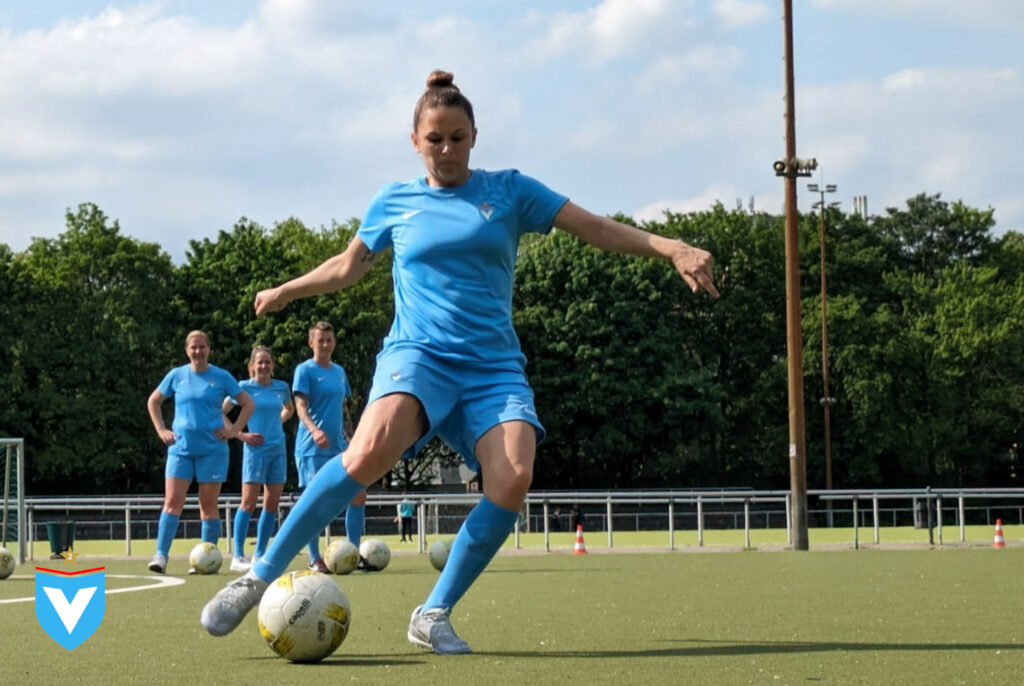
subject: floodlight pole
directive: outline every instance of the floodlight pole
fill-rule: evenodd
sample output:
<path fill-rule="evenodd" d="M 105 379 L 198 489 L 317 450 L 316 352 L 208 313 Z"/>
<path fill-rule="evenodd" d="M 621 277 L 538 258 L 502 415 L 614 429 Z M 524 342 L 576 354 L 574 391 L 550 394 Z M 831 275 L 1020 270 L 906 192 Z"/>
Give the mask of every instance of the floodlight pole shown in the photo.
<path fill-rule="evenodd" d="M 820 278 L 822 370 L 823 394 L 819 401 L 823 408 L 824 417 L 825 479 L 825 488 L 829 491 L 833 489 L 832 468 L 830 408 L 836 403 L 836 399 L 830 395 L 827 314 L 826 253 L 826 236 L 825 215 L 827 207 L 838 207 L 841 203 L 835 202 L 826 204 L 825 194 L 837 192 L 836 184 L 808 184 L 808 190 L 820 194 L 820 201 L 813 206 L 820 210 L 820 229 L 819 233 L 820 255 Z M 833 522 L 832 499 L 827 501 L 827 527 L 832 528 Z"/>
<path fill-rule="evenodd" d="M 805 426 L 802 359 L 802 325 L 796 180 L 798 175 L 810 174 L 808 169 L 802 174 L 796 155 L 792 0 L 783 0 L 783 54 L 785 81 L 785 95 L 786 155 L 784 168 L 785 186 L 785 235 L 788 389 L 789 411 L 789 444 L 791 503 L 791 539 L 794 550 L 809 550 Z M 776 174 L 780 170 L 776 162 Z"/>

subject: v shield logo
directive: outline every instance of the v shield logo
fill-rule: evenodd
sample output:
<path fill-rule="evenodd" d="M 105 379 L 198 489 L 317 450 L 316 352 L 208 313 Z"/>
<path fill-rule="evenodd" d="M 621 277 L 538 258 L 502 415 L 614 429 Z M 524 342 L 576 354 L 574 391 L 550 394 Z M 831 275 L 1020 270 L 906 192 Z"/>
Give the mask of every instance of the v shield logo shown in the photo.
<path fill-rule="evenodd" d="M 76 592 L 73 600 L 69 603 L 62 589 L 44 586 L 44 590 L 64 626 L 69 634 L 73 632 L 86 607 L 96 590 L 96 587 L 82 588 Z"/>
<path fill-rule="evenodd" d="M 105 608 L 105 575 L 103 567 L 75 572 L 66 572 L 37 567 L 35 578 L 36 592 L 35 603 L 37 620 L 50 637 L 67 650 L 73 650 L 93 634 L 103 619 Z"/>
<path fill-rule="evenodd" d="M 479 211 L 484 220 L 489 222 L 494 214 L 495 207 L 487 202 L 485 200 L 478 208 Z"/>

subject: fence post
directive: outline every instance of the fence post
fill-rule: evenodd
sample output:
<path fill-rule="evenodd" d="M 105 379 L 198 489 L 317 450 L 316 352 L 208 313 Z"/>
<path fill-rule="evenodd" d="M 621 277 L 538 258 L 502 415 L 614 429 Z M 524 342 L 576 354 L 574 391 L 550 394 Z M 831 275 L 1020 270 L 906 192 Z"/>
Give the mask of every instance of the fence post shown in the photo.
<path fill-rule="evenodd" d="M 130 503 L 126 502 L 124 515 L 125 527 L 126 556 L 131 556 L 131 508 Z"/>
<path fill-rule="evenodd" d="M 859 528 L 858 497 L 854 494 L 852 502 L 853 521 L 854 529 L 854 546 L 855 550 L 859 550 Z"/>
<path fill-rule="evenodd" d="M 25 513 L 26 512 L 28 535 L 27 534 L 28 552 L 28 558 L 30 561 L 34 561 L 34 508 L 30 505 L 26 505 Z"/>
<path fill-rule="evenodd" d="M 938 545 L 943 545 L 942 499 L 941 494 L 936 495 L 936 525 L 938 537 Z"/>
<path fill-rule="evenodd" d="M 612 511 L 612 503 L 611 498 L 609 495 L 606 501 L 607 525 L 607 537 L 609 550 L 613 547 L 613 534 Z"/>
<path fill-rule="evenodd" d="M 543 510 L 544 524 L 543 528 L 544 540 L 544 546 L 545 552 L 550 552 L 550 540 L 549 517 L 549 504 L 546 498 L 543 502 Z"/>
<path fill-rule="evenodd" d="M 962 492 L 958 497 L 958 511 L 960 535 L 960 542 L 962 543 L 966 541 L 965 522 L 965 500 Z"/>
<path fill-rule="evenodd" d="M 670 497 L 668 505 L 668 512 L 669 520 L 668 524 L 669 530 L 669 550 L 675 550 L 674 533 L 674 499 Z"/>
<path fill-rule="evenodd" d="M 874 543 L 877 545 L 880 541 L 879 503 L 878 494 L 873 494 L 872 498 L 873 518 L 873 525 Z"/>
<path fill-rule="evenodd" d="M 750 503 L 748 498 L 744 498 L 744 533 L 745 549 L 749 550 L 751 548 L 750 539 Z"/>
<path fill-rule="evenodd" d="M 698 546 L 701 547 L 704 545 L 704 527 L 703 504 L 701 496 L 698 496 L 697 501 L 697 520 L 698 542 Z"/>

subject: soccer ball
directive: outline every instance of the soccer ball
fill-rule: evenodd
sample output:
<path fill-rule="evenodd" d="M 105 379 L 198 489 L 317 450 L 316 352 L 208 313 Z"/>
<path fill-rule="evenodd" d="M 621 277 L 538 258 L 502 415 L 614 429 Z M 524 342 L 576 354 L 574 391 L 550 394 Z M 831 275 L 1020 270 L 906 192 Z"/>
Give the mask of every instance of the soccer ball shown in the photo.
<path fill-rule="evenodd" d="M 189 560 L 190 566 L 194 568 L 198 574 L 213 574 L 218 572 L 222 564 L 223 558 L 222 554 L 218 547 L 214 544 L 209 542 L 202 542 L 193 547 L 190 553 Z"/>
<path fill-rule="evenodd" d="M 332 542 L 326 549 L 324 553 L 324 561 L 330 571 L 335 574 L 344 575 L 349 574 L 357 568 L 359 557 L 359 550 L 348 539 L 340 539 Z"/>
<path fill-rule="evenodd" d="M 0 547 L 0 580 L 5 579 L 11 575 L 15 569 L 16 563 L 13 555 L 6 547 Z"/>
<path fill-rule="evenodd" d="M 369 538 L 362 541 L 359 550 L 360 554 L 365 561 L 368 568 L 374 571 L 380 571 L 387 567 L 390 561 L 391 555 L 390 551 L 386 544 L 381 540 L 376 538 Z"/>
<path fill-rule="evenodd" d="M 335 581 L 326 575 L 307 570 L 286 573 L 270 585 L 262 597 L 258 611 L 259 631 L 271 649 L 283 658 L 293 662 L 317 662 L 334 652 L 346 637 L 350 627 L 351 612 L 348 598 Z"/>
<path fill-rule="evenodd" d="M 446 540 L 437 540 L 430 546 L 428 554 L 431 565 L 438 571 L 443 570 L 450 554 L 451 546 L 451 542 Z"/>

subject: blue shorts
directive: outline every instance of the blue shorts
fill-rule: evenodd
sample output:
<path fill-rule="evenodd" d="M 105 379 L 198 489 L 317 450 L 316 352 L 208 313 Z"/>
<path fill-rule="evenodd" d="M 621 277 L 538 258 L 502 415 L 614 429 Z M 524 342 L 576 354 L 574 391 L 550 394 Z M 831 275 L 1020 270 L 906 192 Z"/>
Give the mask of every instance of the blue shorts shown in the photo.
<path fill-rule="evenodd" d="M 194 478 L 197 483 L 222 483 L 226 480 L 229 461 L 228 455 L 186 456 L 182 455 L 168 454 L 165 469 L 165 478 L 174 478 L 181 479 L 191 482 Z"/>
<path fill-rule="evenodd" d="M 303 489 L 310 483 L 316 473 L 326 464 L 338 455 L 333 456 L 295 456 L 299 480 L 299 488 Z"/>
<path fill-rule="evenodd" d="M 274 452 L 259 454 L 244 453 L 242 469 L 242 483 L 273 484 L 283 484 L 286 480 L 287 459 L 285 448 L 281 446 L 279 452 Z"/>
<path fill-rule="evenodd" d="M 460 454 L 470 469 L 480 471 L 475 454 L 476 444 L 487 431 L 501 423 L 520 420 L 530 424 L 535 428 L 538 444 L 544 439 L 545 431 L 536 414 L 533 393 L 522 370 L 514 369 L 495 370 L 444 361 L 419 349 L 403 348 L 383 351 L 379 354 L 367 405 L 384 396 L 396 393 L 405 393 L 416 397 L 423 406 L 428 425 L 426 432 L 405 454 L 406 458 L 414 457 L 435 435 Z"/>

